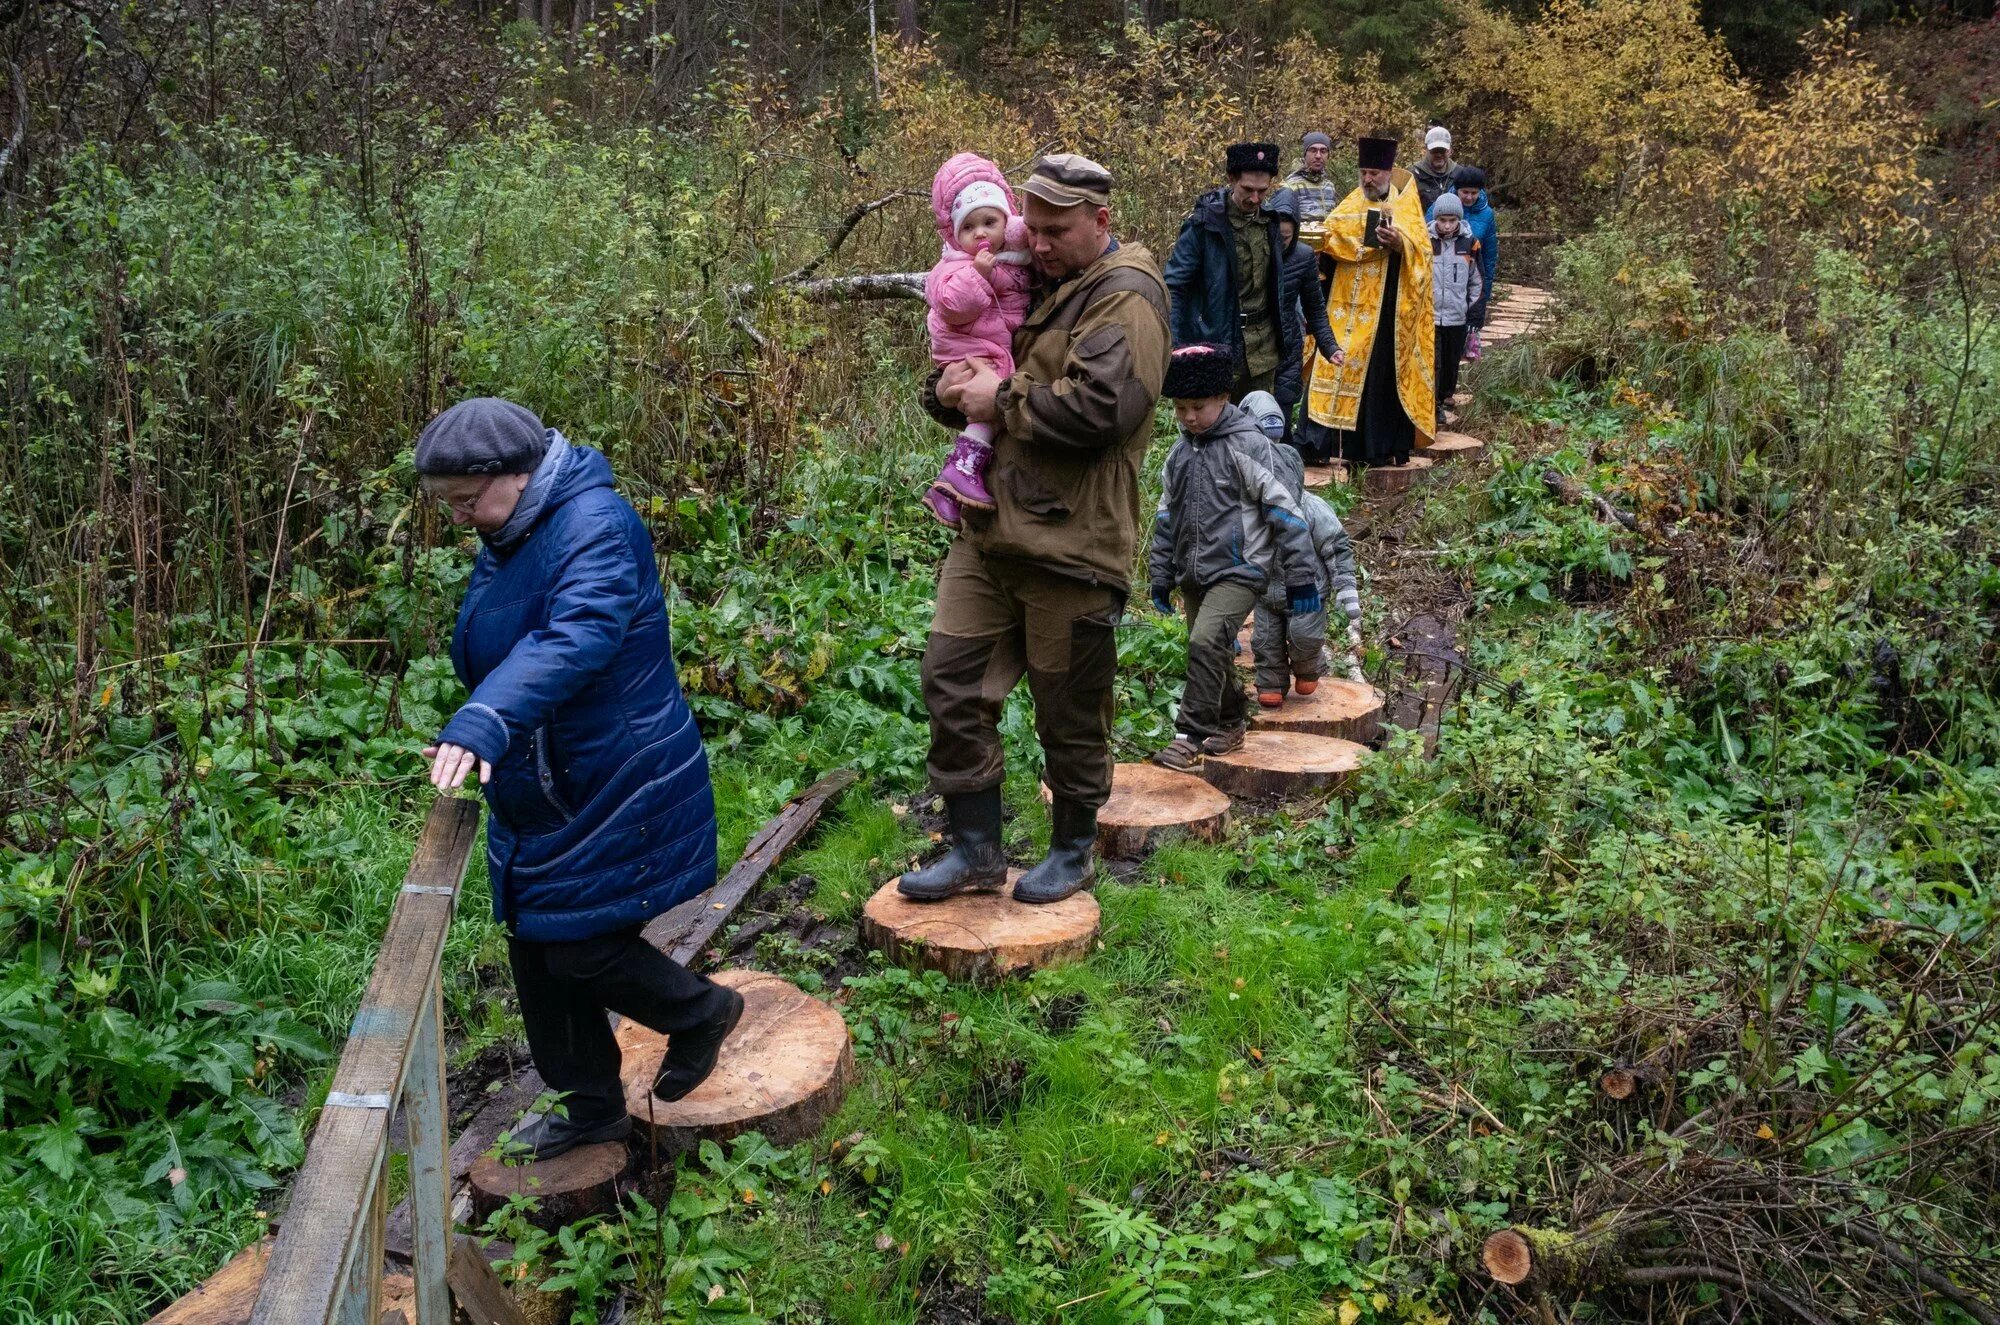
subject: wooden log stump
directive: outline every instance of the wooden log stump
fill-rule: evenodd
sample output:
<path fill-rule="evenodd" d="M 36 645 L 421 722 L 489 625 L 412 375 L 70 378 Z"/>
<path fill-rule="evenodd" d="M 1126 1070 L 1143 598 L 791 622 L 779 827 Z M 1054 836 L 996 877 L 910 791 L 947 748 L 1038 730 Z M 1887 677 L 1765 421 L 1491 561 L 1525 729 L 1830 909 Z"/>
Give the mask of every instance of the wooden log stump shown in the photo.
<path fill-rule="evenodd" d="M 468 1173 L 475 1224 L 482 1225 L 516 1193 L 536 1198 L 540 1207 L 527 1216 L 530 1223 L 549 1232 L 592 1216 L 613 1213 L 631 1186 L 634 1166 L 631 1150 L 625 1141 L 589 1144 L 548 1160 L 512 1164 L 490 1156 L 482 1156 Z"/>
<path fill-rule="evenodd" d="M 243 1249 L 211 1277 L 151 1319 L 148 1325 L 248 1325 L 263 1281 L 274 1238 L 267 1237 Z M 385 1316 L 398 1310 L 411 1322 L 416 1318 L 414 1281 L 407 1275 L 391 1274 L 383 1276 L 380 1305 Z"/>
<path fill-rule="evenodd" d="M 1366 744 L 1379 738 L 1384 702 L 1382 696 L 1369 684 L 1336 678 L 1323 678 L 1312 695 L 1288 694 L 1282 707 L 1256 710 L 1251 724 L 1256 731 L 1295 732 Z"/>
<path fill-rule="evenodd" d="M 1598 1215 L 1572 1233 L 1517 1224 L 1490 1234 L 1481 1246 L 1481 1261 L 1488 1274 L 1499 1283 L 1559 1292 L 1584 1291 L 1611 1278 L 1623 1269 L 1631 1248 L 1640 1245 L 1666 1221 L 1646 1211 L 1622 1208 Z"/>
<path fill-rule="evenodd" d="M 1383 496 L 1402 492 L 1427 477 L 1433 462 L 1422 454 L 1413 454 L 1403 466 L 1370 465 L 1363 472 L 1363 491 L 1372 496 Z"/>
<path fill-rule="evenodd" d="M 1345 484 L 1348 480 L 1348 471 L 1344 463 L 1336 460 L 1325 464 L 1307 464 L 1304 469 L 1304 486 L 1310 490 L 1324 489 L 1337 485 Z"/>
<path fill-rule="evenodd" d="M 840 1105 L 855 1072 L 848 1028 L 838 1011 L 773 974 L 741 969 L 716 973 L 715 982 L 737 990 L 745 1000 L 743 1017 L 724 1045 L 713 1073 L 690 1095 L 671 1103 L 659 1099 L 652 1090 L 670 1039 L 627 1019 L 617 1029 L 627 1104 L 638 1130 L 635 1146 L 643 1160 L 654 1145 L 664 1154 L 693 1150 L 702 1139 L 724 1140 L 754 1130 L 777 1146 L 788 1146 L 815 1134 Z"/>
<path fill-rule="evenodd" d="M 1119 859 L 1137 858 L 1164 842 L 1181 836 L 1207 842 L 1219 839 L 1229 826 L 1229 798 L 1199 777 L 1148 763 L 1126 763 L 1115 766 L 1111 797 L 1098 813 L 1098 847 L 1103 856 Z"/>
<path fill-rule="evenodd" d="M 1366 747 L 1352 741 L 1297 732 L 1257 730 L 1247 733 L 1243 747 L 1227 754 L 1205 756 L 1200 766 L 1201 775 L 1218 789 L 1234 797 L 1272 797 L 1314 794 L 1338 789 L 1354 774 L 1369 753 Z"/>
<path fill-rule="evenodd" d="M 937 902 L 915 902 L 902 897 L 892 879 L 865 904 L 860 925 L 860 938 L 898 963 L 939 970 L 955 982 L 989 983 L 1014 975 L 1083 959 L 1092 949 L 1101 925 L 1097 900 L 1086 890 L 1054 904 L 1032 905 L 1014 901 L 1009 890 L 987 894 L 966 894 Z M 1009 889 L 1020 872 L 1009 870 Z"/>
<path fill-rule="evenodd" d="M 1432 445 L 1424 450 L 1424 457 L 1434 464 L 1450 463 L 1462 460 L 1476 460 L 1483 456 L 1485 445 L 1482 440 L 1460 432 L 1440 432 Z"/>

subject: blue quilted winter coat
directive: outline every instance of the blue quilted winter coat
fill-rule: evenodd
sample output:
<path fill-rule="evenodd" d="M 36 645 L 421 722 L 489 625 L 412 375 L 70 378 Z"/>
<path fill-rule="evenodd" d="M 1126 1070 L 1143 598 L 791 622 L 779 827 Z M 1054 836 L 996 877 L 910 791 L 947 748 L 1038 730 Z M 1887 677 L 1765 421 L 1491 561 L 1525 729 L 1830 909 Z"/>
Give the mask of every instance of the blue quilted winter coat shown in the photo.
<path fill-rule="evenodd" d="M 704 747 L 673 666 L 668 616 L 652 543 L 637 513 L 614 489 L 609 463 L 597 450 L 574 447 L 527 536 L 508 553 L 481 550 L 460 612 L 452 646 L 453 667 L 472 695 L 439 735 L 494 764 L 484 793 L 491 810 L 488 853 L 496 918 L 520 938 L 541 941 L 581 940 L 642 923 L 712 885 L 717 865 L 716 816 Z"/>

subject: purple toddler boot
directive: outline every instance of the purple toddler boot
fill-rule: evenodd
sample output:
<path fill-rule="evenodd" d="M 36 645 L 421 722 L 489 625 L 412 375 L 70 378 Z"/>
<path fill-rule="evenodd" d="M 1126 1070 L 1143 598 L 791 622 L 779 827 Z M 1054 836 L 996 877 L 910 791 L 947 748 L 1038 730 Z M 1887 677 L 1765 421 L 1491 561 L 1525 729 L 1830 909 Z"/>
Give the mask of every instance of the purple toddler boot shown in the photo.
<path fill-rule="evenodd" d="M 923 503 L 938 522 L 955 531 L 961 527 L 962 513 L 958 502 L 949 491 L 941 487 L 933 487 L 925 492 L 922 498 Z"/>
<path fill-rule="evenodd" d="M 956 440 L 953 450 L 934 484 L 934 488 L 945 490 L 960 506 L 984 510 L 994 510 L 995 504 L 985 482 L 985 472 L 993 447 L 962 432 Z"/>

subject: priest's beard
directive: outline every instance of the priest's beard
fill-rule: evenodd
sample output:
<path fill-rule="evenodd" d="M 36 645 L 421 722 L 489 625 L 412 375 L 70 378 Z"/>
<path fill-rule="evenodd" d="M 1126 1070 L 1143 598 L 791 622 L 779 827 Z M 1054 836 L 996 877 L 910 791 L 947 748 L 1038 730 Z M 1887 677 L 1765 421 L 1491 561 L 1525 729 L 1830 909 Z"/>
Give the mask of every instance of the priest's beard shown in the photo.
<path fill-rule="evenodd" d="M 1374 187 L 1363 185 L 1364 197 L 1370 201 L 1383 201 L 1388 195 L 1388 186 Z"/>

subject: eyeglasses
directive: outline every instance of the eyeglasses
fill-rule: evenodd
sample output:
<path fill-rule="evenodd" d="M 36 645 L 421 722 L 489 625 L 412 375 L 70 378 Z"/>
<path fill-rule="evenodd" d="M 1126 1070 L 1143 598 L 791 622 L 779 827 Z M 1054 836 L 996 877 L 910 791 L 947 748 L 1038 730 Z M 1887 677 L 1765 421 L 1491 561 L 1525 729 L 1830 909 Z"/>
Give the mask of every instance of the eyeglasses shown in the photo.
<path fill-rule="evenodd" d="M 432 499 L 443 505 L 454 515 L 469 518 L 495 481 L 496 476 L 488 476 L 478 487 L 469 493 L 456 496 L 445 494 L 425 485 L 425 492 Z"/>

